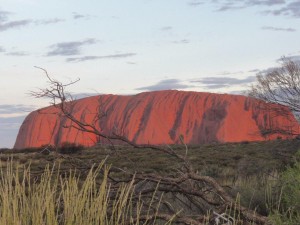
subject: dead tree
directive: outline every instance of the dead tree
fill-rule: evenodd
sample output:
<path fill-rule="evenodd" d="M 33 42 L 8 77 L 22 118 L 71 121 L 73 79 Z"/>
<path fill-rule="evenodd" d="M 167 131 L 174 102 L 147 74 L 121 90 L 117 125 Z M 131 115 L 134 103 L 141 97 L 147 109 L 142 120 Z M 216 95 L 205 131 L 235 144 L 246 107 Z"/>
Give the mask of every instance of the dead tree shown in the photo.
<path fill-rule="evenodd" d="M 253 222 L 255 224 L 268 224 L 268 219 L 245 207 L 236 204 L 235 200 L 216 180 L 211 177 L 199 175 L 192 167 L 187 156 L 187 147 L 185 146 L 184 154 L 180 154 L 169 146 L 159 146 L 148 144 L 138 144 L 121 135 L 115 129 L 106 134 L 96 126 L 100 119 L 105 119 L 107 112 L 101 111 L 101 106 L 91 124 L 72 116 L 71 107 L 73 103 L 73 98 L 66 90 L 67 87 L 79 81 L 79 79 L 65 84 L 50 77 L 46 70 L 39 68 L 44 71 L 49 83 L 49 88 L 41 89 L 30 93 L 37 98 L 49 98 L 52 106 L 56 108 L 58 117 L 63 117 L 71 121 L 71 126 L 83 132 L 89 132 L 107 140 L 113 145 L 114 141 L 120 141 L 129 145 L 135 148 L 147 148 L 162 154 L 167 154 L 182 165 L 181 169 L 177 173 L 164 176 L 156 174 L 143 174 L 136 171 L 132 173 L 119 168 L 111 168 L 115 171 L 122 171 L 126 175 L 124 179 L 118 179 L 109 175 L 111 186 L 111 198 L 114 198 L 114 190 L 118 190 L 119 185 L 123 183 L 134 182 L 135 190 L 132 199 L 133 202 L 142 200 L 144 209 L 138 220 L 150 221 L 157 219 L 167 221 L 173 218 L 175 223 L 184 224 L 204 224 L 207 213 L 210 213 L 211 221 L 216 214 L 224 218 L 224 212 L 229 209 L 238 213 L 243 221 Z"/>
<path fill-rule="evenodd" d="M 289 59 L 283 57 L 281 60 L 281 67 L 275 68 L 270 71 L 266 73 L 259 73 L 257 76 L 257 84 L 253 85 L 249 94 L 249 96 L 261 99 L 267 102 L 279 104 L 286 106 L 293 112 L 299 120 L 300 106 L 300 64 Z"/>
<path fill-rule="evenodd" d="M 287 58 L 283 57 L 280 61 L 281 61 L 281 66 L 270 70 L 271 71 L 263 72 L 257 74 L 257 83 L 252 86 L 248 96 L 263 100 L 265 102 L 283 105 L 285 107 L 272 108 L 272 117 L 281 116 L 291 120 L 295 119 L 290 116 L 290 112 L 292 112 L 295 118 L 300 121 L 300 64 Z M 299 130 L 294 130 L 289 127 L 283 128 L 273 127 L 271 126 L 265 129 L 265 134 L 282 134 L 299 135 Z M 264 107 L 259 109 L 263 110 L 268 111 L 268 109 Z"/>

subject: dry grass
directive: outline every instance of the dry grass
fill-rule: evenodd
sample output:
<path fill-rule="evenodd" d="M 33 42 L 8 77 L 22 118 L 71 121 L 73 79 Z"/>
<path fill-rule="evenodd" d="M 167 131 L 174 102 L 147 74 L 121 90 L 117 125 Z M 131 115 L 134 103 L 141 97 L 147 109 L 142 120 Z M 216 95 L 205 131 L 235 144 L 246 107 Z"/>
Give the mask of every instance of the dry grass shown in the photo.
<path fill-rule="evenodd" d="M 37 177 L 33 176 L 29 167 L 22 166 L 12 161 L 8 161 L 5 166 L 5 170 L 1 170 L 0 177 L 0 225 L 30 225 L 34 224 L 49 225 L 89 225 L 142 224 L 152 224 L 156 221 L 139 220 L 139 215 L 142 204 L 141 202 L 134 206 L 132 204 L 131 197 L 134 189 L 133 182 L 121 185 L 117 190 L 112 190 L 108 184 L 107 179 L 109 168 L 105 167 L 103 161 L 98 167 L 90 169 L 84 180 L 80 179 L 78 175 L 75 171 L 70 170 L 68 176 L 64 176 L 56 166 L 52 167 L 46 166 L 45 170 Z M 101 183 L 97 178 L 101 174 Z M 100 174 L 100 170 L 104 172 Z"/>
<path fill-rule="evenodd" d="M 4 203 L 1 212 L 1 218 L 8 218 L 0 220 L 0 224 L 116 224 L 121 224 L 129 220 L 130 216 L 139 215 L 142 206 L 136 206 L 134 211 L 129 207 L 128 200 L 133 187 L 128 184 L 123 186 L 119 193 L 120 200 L 116 202 L 111 218 L 106 214 L 109 189 L 104 176 L 96 176 L 94 165 L 99 165 L 106 158 L 106 165 L 110 165 L 110 175 L 117 177 L 125 176 L 120 170 L 143 173 L 175 174 L 181 165 L 177 160 L 166 154 L 147 149 L 136 149 L 126 146 L 117 146 L 115 151 L 108 146 L 81 150 L 71 155 L 54 152 L 47 154 L 40 153 L 41 149 L 30 149 L 14 151 L 6 150 L 0 153 L 0 165 L 2 169 L 0 189 L 0 201 Z M 238 204 L 244 205 L 264 215 L 268 215 L 270 210 L 267 204 L 274 204 L 274 193 L 271 193 L 278 177 L 278 173 L 292 163 L 295 152 L 300 148 L 300 140 L 278 140 L 267 142 L 204 145 L 200 146 L 189 146 L 188 158 L 194 168 L 201 174 L 215 177 L 219 182 L 228 187 L 228 191 L 234 196 L 238 196 Z M 185 153 L 185 149 L 180 146 L 171 146 L 179 153 Z M 54 165 L 60 165 L 59 172 L 52 170 Z M 37 221 L 33 223 L 27 222 L 33 220 Z"/>

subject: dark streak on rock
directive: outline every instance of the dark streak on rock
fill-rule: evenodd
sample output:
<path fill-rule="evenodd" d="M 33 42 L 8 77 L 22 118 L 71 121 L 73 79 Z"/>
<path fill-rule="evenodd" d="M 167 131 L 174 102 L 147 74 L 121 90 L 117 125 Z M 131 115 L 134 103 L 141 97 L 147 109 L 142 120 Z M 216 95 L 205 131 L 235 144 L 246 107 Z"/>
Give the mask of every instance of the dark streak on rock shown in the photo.
<path fill-rule="evenodd" d="M 149 120 L 149 116 L 150 116 L 153 105 L 153 96 L 148 102 L 147 100 L 147 104 L 142 115 L 139 126 L 138 130 L 134 136 L 133 141 L 134 142 L 136 142 L 139 135 L 139 134 L 147 128 L 148 120 Z"/>
<path fill-rule="evenodd" d="M 222 125 L 222 121 L 226 118 L 227 113 L 226 109 L 228 105 L 228 102 L 221 102 L 217 101 L 213 95 L 213 99 L 211 101 L 214 103 L 211 107 L 207 109 L 203 115 L 202 121 L 200 125 L 200 127 L 194 127 L 194 136 L 192 142 L 193 143 L 206 143 L 219 142 L 217 135 L 218 131 Z M 206 97 L 209 98 L 210 96 Z"/>
<path fill-rule="evenodd" d="M 186 103 L 189 97 L 187 94 L 182 100 L 180 103 L 179 110 L 177 111 L 175 120 L 173 125 L 170 131 L 169 130 L 169 134 L 171 138 L 174 142 L 175 144 L 176 142 L 177 144 L 179 136 L 178 138 L 177 134 L 178 135 L 177 131 L 180 126 L 181 124 L 182 126 L 182 114 L 186 106 Z M 177 142 L 176 140 L 177 138 Z"/>

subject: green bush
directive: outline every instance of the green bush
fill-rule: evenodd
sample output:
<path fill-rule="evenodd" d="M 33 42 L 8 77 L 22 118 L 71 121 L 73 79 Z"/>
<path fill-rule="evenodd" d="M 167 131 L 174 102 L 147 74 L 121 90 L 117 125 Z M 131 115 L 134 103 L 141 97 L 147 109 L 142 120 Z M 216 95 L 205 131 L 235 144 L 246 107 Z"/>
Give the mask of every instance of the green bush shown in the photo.
<path fill-rule="evenodd" d="M 271 213 L 270 217 L 274 224 L 300 225 L 300 162 L 296 161 L 293 166 L 288 167 L 281 175 L 279 180 L 280 184 L 280 194 L 278 195 L 277 206 L 275 209 L 271 209 Z M 300 151 L 296 155 L 296 159 L 300 155 Z"/>
<path fill-rule="evenodd" d="M 300 162 L 297 162 L 293 167 L 289 167 L 283 174 L 282 176 L 283 188 L 283 203 L 285 207 L 293 210 L 296 211 L 300 212 Z"/>

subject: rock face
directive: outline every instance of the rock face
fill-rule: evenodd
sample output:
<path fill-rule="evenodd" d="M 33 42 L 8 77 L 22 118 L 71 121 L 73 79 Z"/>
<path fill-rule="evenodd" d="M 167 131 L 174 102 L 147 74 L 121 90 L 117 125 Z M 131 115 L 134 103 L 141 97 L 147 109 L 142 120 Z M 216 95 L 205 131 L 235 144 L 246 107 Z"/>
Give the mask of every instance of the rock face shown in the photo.
<path fill-rule="evenodd" d="M 265 103 L 261 101 L 243 96 L 194 92 L 172 91 L 158 91 L 156 92 L 147 92 L 131 96 L 105 95 L 90 97 L 74 101 L 70 106 L 71 112 L 78 120 L 95 125 L 98 129 L 107 134 L 113 131 L 139 144 L 172 144 L 181 143 L 182 138 L 186 144 L 199 144 L 217 142 L 229 142 L 256 141 L 280 138 L 290 138 L 294 135 L 286 134 L 268 134 L 267 129 L 277 130 L 282 129 L 299 133 L 299 125 L 292 114 L 283 106 Z M 21 126 L 14 148 L 37 147 L 49 144 L 57 146 L 65 142 L 74 142 L 89 146 L 106 141 L 90 133 L 83 132 L 71 127 L 71 121 L 58 115 L 58 110 L 52 106 L 30 113 Z M 102 115 L 99 121 L 95 119 L 97 114 Z M 279 114 L 284 111 L 283 115 Z"/>

